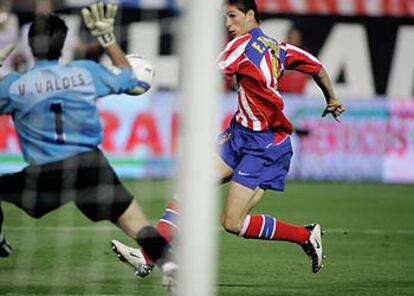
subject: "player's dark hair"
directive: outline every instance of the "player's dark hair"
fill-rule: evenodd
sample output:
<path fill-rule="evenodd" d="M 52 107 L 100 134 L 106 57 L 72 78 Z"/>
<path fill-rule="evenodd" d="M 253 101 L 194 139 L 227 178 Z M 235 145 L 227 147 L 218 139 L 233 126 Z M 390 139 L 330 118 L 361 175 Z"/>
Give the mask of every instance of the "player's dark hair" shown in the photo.
<path fill-rule="evenodd" d="M 256 23 L 260 23 L 260 18 L 255 0 L 224 0 L 224 2 L 225 4 L 234 6 L 241 11 L 246 14 L 246 13 L 251 10 L 254 12 L 255 20 L 258 22 Z"/>
<path fill-rule="evenodd" d="M 30 26 L 28 34 L 29 45 L 35 58 L 39 59 L 56 60 L 60 58 L 62 50 L 67 34 L 68 28 L 64 20 L 56 14 L 41 14 L 36 16 L 33 22 Z"/>

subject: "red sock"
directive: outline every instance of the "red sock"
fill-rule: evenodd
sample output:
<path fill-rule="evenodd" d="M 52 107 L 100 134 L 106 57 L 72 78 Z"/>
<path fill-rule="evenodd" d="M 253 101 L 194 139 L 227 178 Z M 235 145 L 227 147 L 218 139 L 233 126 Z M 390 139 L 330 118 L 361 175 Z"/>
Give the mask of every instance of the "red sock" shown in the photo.
<path fill-rule="evenodd" d="M 178 213 L 177 210 L 177 205 L 178 201 L 176 199 L 172 199 L 168 202 L 167 206 L 156 227 L 157 231 L 161 234 L 161 236 L 169 242 L 173 239 L 177 228 L 176 222 Z M 141 249 L 142 253 L 143 253 L 144 257 L 149 264 L 153 264 L 153 262 L 149 259 L 147 255 L 143 249 Z"/>
<path fill-rule="evenodd" d="M 247 215 L 243 223 L 242 229 L 239 235 L 246 238 L 260 239 L 267 240 L 279 240 L 293 242 L 303 245 L 309 237 L 309 231 L 303 226 L 299 226 L 286 223 L 275 218 L 267 215 Z"/>

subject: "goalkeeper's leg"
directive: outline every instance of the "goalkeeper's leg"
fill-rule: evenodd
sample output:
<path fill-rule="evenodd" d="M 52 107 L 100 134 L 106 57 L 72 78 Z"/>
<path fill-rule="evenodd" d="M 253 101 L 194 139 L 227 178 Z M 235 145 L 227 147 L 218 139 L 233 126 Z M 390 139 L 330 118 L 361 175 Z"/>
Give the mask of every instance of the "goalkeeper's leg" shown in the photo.
<path fill-rule="evenodd" d="M 178 267 L 174 258 L 171 246 L 167 240 L 153 227 L 149 224 L 142 210 L 134 199 L 127 209 L 118 219 L 116 224 L 124 231 L 137 241 L 137 242 L 145 252 L 148 258 L 160 268 L 163 274 L 163 286 L 170 291 L 174 291 L 176 287 L 176 274 Z M 136 269 L 134 258 L 134 254 L 130 252 L 137 249 L 129 248 L 132 250 L 124 249 L 119 249 L 116 244 L 112 240 L 112 246 L 114 250 L 118 255 L 119 259 L 127 263 Z"/>
<path fill-rule="evenodd" d="M 123 262 L 131 266 L 135 269 L 136 275 L 142 278 L 148 276 L 151 272 L 155 264 L 150 258 L 144 249 L 139 249 L 130 247 L 116 240 L 112 240 L 112 247 L 113 251 L 117 254 L 119 259 Z M 178 201 L 174 198 L 169 201 L 156 227 L 156 229 L 164 239 L 168 242 L 172 240 L 176 232 L 177 227 L 176 222 L 178 213 L 177 212 L 177 205 Z"/>
<path fill-rule="evenodd" d="M 1 206 L 1 201 L 0 203 L 0 257 L 8 257 L 11 253 L 12 249 L 10 245 L 8 243 L 3 233 L 2 229 L 2 225 L 4 220 L 4 215 Z"/>
<path fill-rule="evenodd" d="M 177 228 L 176 222 L 178 213 L 177 210 L 177 205 L 178 201 L 175 199 L 171 199 L 168 203 L 156 227 L 157 231 L 161 234 L 166 241 L 171 242 L 175 235 Z M 152 269 L 154 264 L 144 250 L 142 248 L 142 255 L 146 263 L 148 269 Z M 144 277 L 148 274 L 141 274 L 137 272 L 137 276 Z"/>
<path fill-rule="evenodd" d="M 137 202 L 121 183 L 118 177 L 106 158 L 98 149 L 90 153 L 81 155 L 82 159 L 76 159 L 75 166 L 77 170 L 76 178 L 74 184 L 77 190 L 77 194 L 74 201 L 76 205 L 83 214 L 93 221 L 108 220 L 115 224 L 138 243 L 145 251 L 150 259 L 162 270 L 163 276 L 163 284 L 169 290 L 174 289 L 175 272 L 178 267 L 172 255 L 172 250 L 170 245 L 148 221 L 142 209 Z M 109 187 L 111 190 L 101 190 L 102 186 Z M 122 259 L 129 259 L 128 256 Z"/>

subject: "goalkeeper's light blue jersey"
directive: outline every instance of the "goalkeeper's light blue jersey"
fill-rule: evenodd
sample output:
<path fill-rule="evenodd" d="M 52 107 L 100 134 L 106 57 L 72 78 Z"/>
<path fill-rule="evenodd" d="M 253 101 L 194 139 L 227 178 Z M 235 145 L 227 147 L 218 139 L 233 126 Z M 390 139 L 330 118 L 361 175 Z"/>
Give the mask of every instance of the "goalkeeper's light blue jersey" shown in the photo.
<path fill-rule="evenodd" d="M 96 100 L 106 95 L 124 93 L 136 86 L 138 82 L 131 70 L 127 69 L 118 69 L 110 70 L 103 66 L 94 62 L 85 60 L 74 61 L 63 66 L 56 61 L 41 60 L 37 62 L 32 69 L 23 74 L 12 73 L 0 81 L 0 114 L 11 114 L 19 137 L 24 157 L 27 162 L 33 164 L 42 164 L 61 160 L 70 156 L 95 149 L 102 141 L 102 129 L 96 105 Z"/>

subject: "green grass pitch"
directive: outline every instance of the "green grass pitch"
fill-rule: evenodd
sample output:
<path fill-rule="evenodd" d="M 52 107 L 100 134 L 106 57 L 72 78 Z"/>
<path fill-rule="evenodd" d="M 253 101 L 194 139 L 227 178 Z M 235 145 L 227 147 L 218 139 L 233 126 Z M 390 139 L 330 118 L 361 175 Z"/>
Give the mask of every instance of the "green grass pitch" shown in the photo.
<path fill-rule="evenodd" d="M 288 243 L 240 239 L 220 231 L 219 270 L 216 287 L 211 287 L 221 296 L 319 295 L 353 295 L 414 295 L 414 186 L 358 183 L 312 183 L 288 182 L 285 194 L 268 192 L 255 212 L 270 214 L 289 222 L 299 224 L 319 222 L 326 231 L 323 241 L 326 255 L 325 268 L 317 275 L 311 274 L 309 261 L 299 247 Z M 132 271 L 117 262 L 109 247 L 110 238 L 116 238 L 128 243 L 134 243 L 108 222 L 91 223 L 72 205 L 67 205 L 40 220 L 33 220 L 11 205 L 2 203 L 5 214 L 4 232 L 14 249 L 11 257 L 0 260 L 0 295 L 166 295 L 160 287 L 160 275 L 156 270 L 151 277 L 142 280 L 135 277 Z M 128 181 L 127 185 L 139 199 L 151 220 L 156 221 L 161 214 L 165 203 L 164 198 L 171 192 L 171 183 L 162 181 Z"/>

